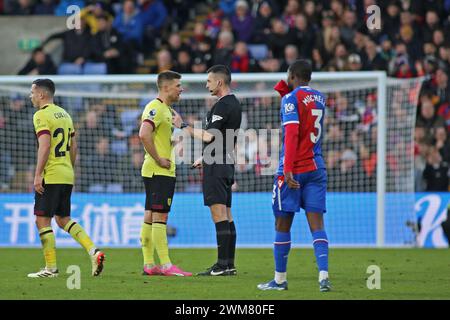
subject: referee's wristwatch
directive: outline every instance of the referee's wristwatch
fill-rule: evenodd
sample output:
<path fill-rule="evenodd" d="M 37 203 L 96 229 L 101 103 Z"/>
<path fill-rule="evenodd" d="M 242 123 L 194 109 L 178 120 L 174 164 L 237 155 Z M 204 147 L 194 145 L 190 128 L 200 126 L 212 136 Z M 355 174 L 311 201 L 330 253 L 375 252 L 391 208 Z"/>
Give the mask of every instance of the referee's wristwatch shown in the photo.
<path fill-rule="evenodd" d="M 184 128 L 188 127 L 188 124 L 184 122 L 182 122 L 180 126 L 180 129 L 184 129 Z"/>

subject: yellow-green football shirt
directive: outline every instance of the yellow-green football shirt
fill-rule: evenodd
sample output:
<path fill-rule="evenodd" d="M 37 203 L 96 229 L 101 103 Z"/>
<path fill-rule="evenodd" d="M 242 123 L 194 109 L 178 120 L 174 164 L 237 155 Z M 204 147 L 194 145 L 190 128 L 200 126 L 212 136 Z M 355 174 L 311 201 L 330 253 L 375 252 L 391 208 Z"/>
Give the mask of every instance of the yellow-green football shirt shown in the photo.
<path fill-rule="evenodd" d="M 70 141 L 75 132 L 72 120 L 69 114 L 62 108 L 54 104 L 48 104 L 36 112 L 33 117 L 33 122 L 37 138 L 43 134 L 49 134 L 51 138 L 50 153 L 44 169 L 44 180 L 45 184 L 74 184 L 74 172 L 70 156 Z"/>
<path fill-rule="evenodd" d="M 143 177 L 153 177 L 153 175 L 159 175 L 175 177 L 175 155 L 172 140 L 173 125 L 172 124 L 172 115 L 171 108 L 160 100 L 159 99 L 155 99 L 146 105 L 141 118 L 143 122 L 148 122 L 153 125 L 153 130 L 154 142 L 157 152 L 160 157 L 170 159 L 171 161 L 171 165 L 170 169 L 160 167 L 148 152 L 145 149 L 145 157 L 141 172 Z"/>

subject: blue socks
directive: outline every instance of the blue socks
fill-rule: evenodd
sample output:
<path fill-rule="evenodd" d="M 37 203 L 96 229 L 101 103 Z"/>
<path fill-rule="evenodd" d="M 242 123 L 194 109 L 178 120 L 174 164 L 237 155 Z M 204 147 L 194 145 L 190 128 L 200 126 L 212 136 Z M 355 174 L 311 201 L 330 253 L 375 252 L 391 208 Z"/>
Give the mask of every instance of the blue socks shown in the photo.
<path fill-rule="evenodd" d="M 291 236 L 290 232 L 282 232 L 276 231 L 274 246 L 275 271 L 282 273 L 286 272 L 287 266 L 288 256 L 291 246 Z"/>
<path fill-rule="evenodd" d="M 324 271 L 328 272 L 328 241 L 327 236 L 325 230 L 320 230 L 312 232 L 313 241 L 313 245 L 316 258 L 316 261 L 319 271 Z"/>

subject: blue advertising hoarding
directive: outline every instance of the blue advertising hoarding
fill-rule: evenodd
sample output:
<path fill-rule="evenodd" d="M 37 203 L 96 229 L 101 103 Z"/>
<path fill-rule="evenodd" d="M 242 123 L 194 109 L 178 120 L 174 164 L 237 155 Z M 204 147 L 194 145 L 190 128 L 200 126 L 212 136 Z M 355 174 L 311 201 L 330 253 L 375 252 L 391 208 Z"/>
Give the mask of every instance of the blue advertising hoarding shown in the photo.
<path fill-rule="evenodd" d="M 90 194 L 74 193 L 72 197 L 72 218 L 80 223 L 99 247 L 138 247 L 140 230 L 143 218 L 144 206 L 144 194 Z M 418 246 L 427 247 L 448 247 L 448 241 L 440 225 L 447 217 L 447 208 L 450 202 L 450 193 L 417 193 L 412 202 L 413 208 L 401 208 L 394 207 L 399 194 L 386 194 L 386 212 L 385 245 L 390 246 L 411 246 L 414 235 L 411 227 L 405 223 L 406 218 L 399 212 L 415 212 L 415 216 L 421 227 L 417 239 Z M 328 193 L 327 198 L 326 227 L 331 246 L 376 246 L 376 193 Z M 175 195 L 169 219 L 169 243 L 171 247 L 215 247 L 215 229 L 210 217 L 209 209 L 203 206 L 203 196 L 197 193 L 179 193 Z M 237 244 L 241 247 L 271 247 L 274 237 L 274 218 L 271 211 L 271 193 L 234 193 L 232 209 L 238 234 Z M 33 213 L 33 194 L 0 194 L 0 246 L 41 246 Z M 312 240 L 304 214 L 298 214 L 292 228 L 293 245 L 309 246 Z M 68 234 L 54 226 L 58 247 L 67 247 L 78 246 Z"/>

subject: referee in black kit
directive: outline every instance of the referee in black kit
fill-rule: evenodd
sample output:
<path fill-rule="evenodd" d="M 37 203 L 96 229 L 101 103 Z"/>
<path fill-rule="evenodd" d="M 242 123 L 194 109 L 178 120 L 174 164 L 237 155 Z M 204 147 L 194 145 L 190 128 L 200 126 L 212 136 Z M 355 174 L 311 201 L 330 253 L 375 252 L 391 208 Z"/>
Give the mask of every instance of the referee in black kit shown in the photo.
<path fill-rule="evenodd" d="M 231 129 L 234 133 L 240 128 L 242 115 L 242 108 L 236 96 L 230 91 L 231 75 L 229 68 L 223 65 L 214 65 L 208 71 L 206 87 L 212 95 L 219 98 L 207 115 L 205 130 L 193 128 L 184 123 L 179 115 L 175 113 L 174 120 L 175 126 L 185 130 L 195 138 L 201 139 L 205 144 L 202 158 L 194 162 L 193 167 L 198 168 L 203 168 L 203 187 L 204 205 L 210 208 L 212 218 L 215 224 L 218 250 L 218 258 L 216 263 L 204 272 L 197 274 L 203 276 L 215 276 L 236 275 L 237 273 L 234 263 L 236 240 L 236 230 L 231 211 L 232 197 L 231 189 L 234 182 L 234 150 L 238 136 L 233 135 L 234 143 L 227 143 L 227 129 L 229 134 Z M 222 154 L 205 154 L 206 148 L 216 140 L 217 144 L 223 141 L 223 146 L 207 149 L 222 150 Z"/>

